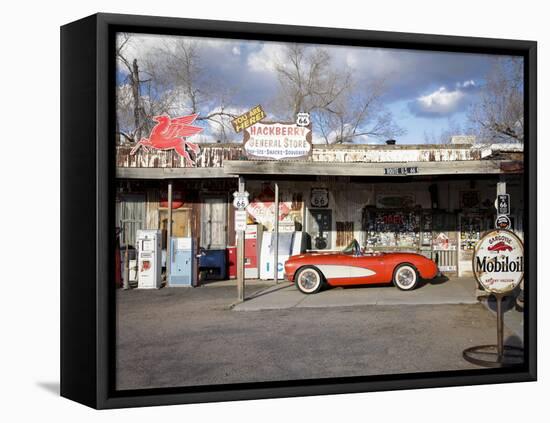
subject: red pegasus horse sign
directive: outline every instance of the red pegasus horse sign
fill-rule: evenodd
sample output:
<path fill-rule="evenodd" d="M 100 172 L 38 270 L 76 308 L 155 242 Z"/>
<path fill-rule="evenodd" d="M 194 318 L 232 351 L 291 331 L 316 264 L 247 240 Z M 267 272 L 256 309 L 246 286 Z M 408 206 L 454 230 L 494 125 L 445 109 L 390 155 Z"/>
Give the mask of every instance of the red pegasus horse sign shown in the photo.
<path fill-rule="evenodd" d="M 192 150 L 196 157 L 200 150 L 198 145 L 187 141 L 187 138 L 201 132 L 203 128 L 191 125 L 196 119 L 199 114 L 194 114 L 171 119 L 168 115 L 164 114 L 151 118 L 157 123 L 152 129 L 148 138 L 142 138 L 134 147 L 129 154 L 134 155 L 141 146 L 147 153 L 150 149 L 163 150 L 175 150 L 178 154 L 184 158 L 187 166 L 193 166 L 195 162 L 191 158 L 187 149 Z"/>

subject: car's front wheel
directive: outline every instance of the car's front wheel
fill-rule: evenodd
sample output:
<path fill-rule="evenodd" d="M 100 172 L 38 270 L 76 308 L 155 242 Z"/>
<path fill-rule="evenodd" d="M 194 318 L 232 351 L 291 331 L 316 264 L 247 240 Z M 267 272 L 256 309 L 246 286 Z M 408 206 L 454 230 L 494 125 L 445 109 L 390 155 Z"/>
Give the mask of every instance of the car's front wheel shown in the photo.
<path fill-rule="evenodd" d="M 418 282 L 418 275 L 416 269 L 412 265 L 408 264 L 401 264 L 395 269 L 393 277 L 393 282 L 399 289 L 407 291 L 412 290 L 417 286 Z"/>
<path fill-rule="evenodd" d="M 317 293 L 321 289 L 323 281 L 323 277 L 321 273 L 318 269 L 311 267 L 306 267 L 299 270 L 296 275 L 295 280 L 296 287 L 304 294 L 310 294 Z"/>

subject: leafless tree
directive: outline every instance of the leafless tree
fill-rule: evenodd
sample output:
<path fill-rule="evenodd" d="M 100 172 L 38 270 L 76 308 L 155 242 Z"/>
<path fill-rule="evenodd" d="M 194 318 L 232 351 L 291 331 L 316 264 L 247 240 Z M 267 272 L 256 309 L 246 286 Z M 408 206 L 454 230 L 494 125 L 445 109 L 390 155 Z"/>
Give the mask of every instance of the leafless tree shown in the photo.
<path fill-rule="evenodd" d="M 128 48 L 132 42 L 132 36 L 128 34 L 121 34 L 117 47 L 117 60 L 127 76 L 125 82 L 117 86 L 117 131 L 126 141 L 135 142 L 148 133 L 154 124 L 151 117 L 165 113 L 171 115 L 190 113 L 199 113 L 204 109 L 209 110 L 208 114 L 199 115 L 197 120 L 208 121 L 214 125 L 213 133 L 218 139 L 226 142 L 231 119 L 237 115 L 229 111 L 227 106 L 230 93 L 226 88 L 216 86 L 214 80 L 200 66 L 200 44 L 181 38 L 169 39 L 154 49 Z"/>
<path fill-rule="evenodd" d="M 486 78 L 486 83 L 482 88 L 479 101 L 471 108 L 469 117 L 480 137 L 486 142 L 524 142 L 524 115 L 523 60 L 519 58 L 502 58 L 495 58 L 491 69 Z"/>
<path fill-rule="evenodd" d="M 213 132 L 219 141 L 227 141 L 228 135 L 232 129 L 230 122 L 237 114 L 231 111 L 228 105 L 232 96 L 231 90 L 216 81 L 201 65 L 200 42 L 182 38 L 176 38 L 167 41 L 163 50 L 165 67 L 164 73 L 172 78 L 172 85 L 177 96 L 179 105 L 183 105 L 188 113 L 199 113 L 198 121 L 207 121 L 213 124 Z M 201 110 L 208 110 L 208 113 L 200 115 Z"/>
<path fill-rule="evenodd" d="M 119 85 L 117 92 L 117 127 L 118 135 L 122 136 L 128 141 L 134 142 L 140 139 L 146 119 L 145 112 L 143 108 L 141 96 L 141 84 L 146 81 L 141 79 L 137 58 L 131 59 L 127 58 L 126 49 L 131 39 L 130 34 L 122 33 L 117 40 L 116 57 L 117 63 L 126 68 L 127 74 L 127 79 L 126 84 Z M 132 131 L 121 130 L 121 125 L 125 128 L 133 127 Z M 132 124 L 129 123 L 132 119 Z"/>
<path fill-rule="evenodd" d="M 367 136 L 378 138 L 391 138 L 404 132 L 395 124 L 392 116 L 382 105 L 381 98 L 385 91 L 383 81 L 375 80 L 359 83 L 349 68 L 337 68 L 327 50 L 319 47 L 314 48 L 298 44 L 285 45 L 282 56 L 277 59 L 275 67 L 281 89 L 276 105 L 282 119 L 293 120 L 298 112 L 309 112 L 316 126 L 326 143 L 335 143 L 352 142 L 360 137 Z"/>

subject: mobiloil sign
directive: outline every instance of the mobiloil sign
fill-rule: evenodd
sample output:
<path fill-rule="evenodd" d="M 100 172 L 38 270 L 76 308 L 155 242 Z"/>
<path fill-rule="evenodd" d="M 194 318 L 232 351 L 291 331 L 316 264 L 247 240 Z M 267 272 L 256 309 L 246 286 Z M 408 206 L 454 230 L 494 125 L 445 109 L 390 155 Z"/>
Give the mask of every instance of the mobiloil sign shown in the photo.
<path fill-rule="evenodd" d="M 475 248 L 473 260 L 473 269 L 475 277 L 483 288 L 487 291 L 493 293 L 506 293 L 511 291 L 522 281 L 524 273 L 524 253 L 522 241 L 513 232 L 506 230 L 495 230 L 484 235 L 478 242 Z"/>

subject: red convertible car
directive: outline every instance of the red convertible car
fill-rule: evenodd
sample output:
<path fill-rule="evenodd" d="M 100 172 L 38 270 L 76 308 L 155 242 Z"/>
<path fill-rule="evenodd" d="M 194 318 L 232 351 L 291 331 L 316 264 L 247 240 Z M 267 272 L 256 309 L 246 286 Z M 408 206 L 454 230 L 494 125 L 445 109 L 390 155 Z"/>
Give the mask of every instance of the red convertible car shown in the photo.
<path fill-rule="evenodd" d="M 400 289 L 408 291 L 416 287 L 420 278 L 431 279 L 438 275 L 438 268 L 435 262 L 419 254 L 411 253 L 363 253 L 357 241 L 353 240 L 345 249 L 337 253 L 308 253 L 289 257 L 285 264 L 285 275 L 288 280 L 295 283 L 298 289 L 305 294 L 317 293 L 325 282 L 331 286 L 343 286 L 369 284 L 392 283 Z"/>

